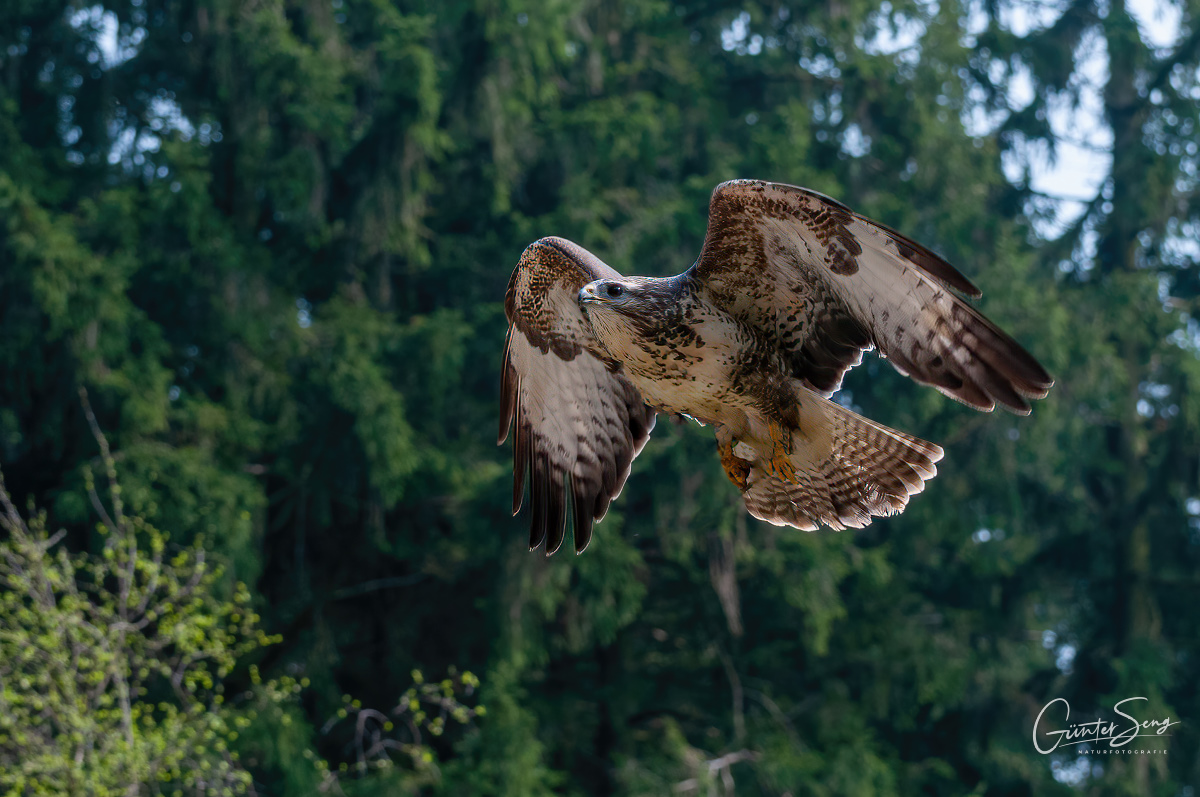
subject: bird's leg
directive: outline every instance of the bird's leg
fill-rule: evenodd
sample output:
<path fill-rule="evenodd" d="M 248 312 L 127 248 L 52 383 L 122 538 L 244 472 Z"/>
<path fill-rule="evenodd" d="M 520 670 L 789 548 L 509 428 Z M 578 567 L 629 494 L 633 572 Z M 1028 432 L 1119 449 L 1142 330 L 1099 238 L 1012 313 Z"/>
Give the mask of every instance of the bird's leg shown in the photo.
<path fill-rule="evenodd" d="M 732 450 L 736 442 L 732 433 L 726 426 L 719 426 L 716 435 L 720 460 L 729 479 L 743 492 L 747 489 L 749 474 L 752 466 L 752 462 L 736 456 Z"/>
<path fill-rule="evenodd" d="M 790 380 L 776 376 L 766 377 L 754 387 L 759 408 L 765 420 L 770 444 L 769 456 L 764 459 L 763 467 L 772 476 L 786 483 L 795 484 L 797 477 L 796 469 L 790 458 L 793 451 L 793 430 L 798 430 L 800 425 L 800 410 L 799 399 Z"/>
<path fill-rule="evenodd" d="M 772 449 L 770 457 L 764 463 L 769 474 L 786 483 L 795 483 L 797 478 L 796 470 L 790 458 L 793 449 L 791 429 L 784 424 L 771 421 L 768 425 Z"/>

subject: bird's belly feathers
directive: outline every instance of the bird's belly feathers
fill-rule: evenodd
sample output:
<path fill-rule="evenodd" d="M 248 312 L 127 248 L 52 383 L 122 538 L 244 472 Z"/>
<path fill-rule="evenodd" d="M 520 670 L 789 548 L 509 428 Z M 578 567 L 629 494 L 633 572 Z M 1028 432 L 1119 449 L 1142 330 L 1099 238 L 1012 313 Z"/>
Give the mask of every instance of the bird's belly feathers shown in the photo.
<path fill-rule="evenodd" d="M 637 387 L 648 404 L 666 413 L 687 415 L 707 424 L 719 422 L 722 403 L 718 398 L 715 387 L 696 374 L 677 378 L 649 378 L 640 376 L 633 372 L 627 372 L 631 382 Z"/>
<path fill-rule="evenodd" d="M 626 374 L 642 394 L 647 403 L 666 412 L 688 415 L 706 424 L 727 423 L 732 417 L 745 418 L 740 408 L 748 403 L 749 397 L 742 395 L 737 374 L 744 365 L 744 353 L 755 345 L 752 335 L 732 317 L 714 314 L 690 318 L 684 339 L 640 347 L 637 356 L 624 360 Z"/>

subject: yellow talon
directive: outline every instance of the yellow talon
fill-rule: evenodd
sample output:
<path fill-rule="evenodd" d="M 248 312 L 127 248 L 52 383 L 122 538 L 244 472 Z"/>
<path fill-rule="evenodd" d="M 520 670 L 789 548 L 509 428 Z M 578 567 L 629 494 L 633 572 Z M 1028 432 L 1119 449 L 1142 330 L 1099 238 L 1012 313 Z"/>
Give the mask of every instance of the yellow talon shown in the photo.
<path fill-rule="evenodd" d="M 768 470 L 771 475 L 787 483 L 795 483 L 797 476 L 796 470 L 789 457 L 792 451 L 792 440 L 790 431 L 785 426 L 772 424 L 769 428 L 773 449 L 771 457 L 767 461 Z"/>
<path fill-rule="evenodd" d="M 721 462 L 729 479 L 737 486 L 740 491 L 745 491 L 748 484 L 748 478 L 752 465 L 750 461 L 742 459 L 733 453 L 733 440 L 724 445 L 718 437 L 718 449 Z"/>
<path fill-rule="evenodd" d="M 796 471 L 789 458 L 785 454 L 780 456 L 778 455 L 768 461 L 770 474 L 776 478 L 786 483 L 795 483 L 797 476 Z"/>

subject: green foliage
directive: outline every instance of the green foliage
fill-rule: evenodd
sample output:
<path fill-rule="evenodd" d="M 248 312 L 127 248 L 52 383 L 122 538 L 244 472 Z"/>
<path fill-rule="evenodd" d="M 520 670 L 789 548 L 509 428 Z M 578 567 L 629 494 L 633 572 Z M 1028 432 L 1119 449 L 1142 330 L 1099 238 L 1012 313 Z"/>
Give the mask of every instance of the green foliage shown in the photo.
<path fill-rule="evenodd" d="M 44 511 L 24 520 L 17 512 L 0 477 L 1 520 L 9 538 L 0 545 L 0 789 L 6 795 L 216 794 L 244 793 L 252 781 L 231 746 L 238 736 L 236 717 L 225 707 L 225 680 L 241 656 L 272 640 L 259 628 L 248 588 L 239 583 L 228 600 L 213 594 L 223 576 L 220 567 L 209 567 L 202 547 L 173 550 L 166 535 L 140 517 L 123 514 L 119 485 L 110 481 L 113 516 L 96 529 L 105 541 L 100 554 L 70 553 L 59 544 L 64 532 L 49 535 Z M 106 451 L 106 467 L 113 476 L 111 460 Z M 94 484 L 87 491 L 99 502 Z"/>
<path fill-rule="evenodd" d="M 392 786 L 408 791 L 439 781 L 435 757 L 422 734 L 440 738 L 450 724 L 462 725 L 486 714 L 485 706 L 463 704 L 481 683 L 470 671 L 430 684 L 414 669 L 413 683 L 390 713 L 367 709 L 347 694 L 336 718 L 354 721 L 355 766 L 333 768 L 313 751 L 311 736 L 296 709 L 296 697 L 310 682 L 286 676 L 264 681 L 255 665 L 249 665 L 250 689 L 226 698 L 233 669 L 253 650 L 281 641 L 262 632 L 245 583 L 228 585 L 221 566 L 210 567 L 201 540 L 186 548 L 173 547 L 167 535 L 138 514 L 125 513 L 125 498 L 106 439 L 98 430 L 85 394 L 81 394 L 101 451 L 110 502 L 105 508 L 89 465 L 84 466 L 86 492 L 103 520 L 96 530 L 103 544 L 98 554 L 68 552 L 60 545 L 66 531 L 49 534 L 44 510 L 26 520 L 17 512 L 0 473 L 0 524 L 9 535 L 0 546 L 0 792 L 6 795 L 239 794 L 255 791 L 241 755 L 254 767 L 278 767 L 287 792 L 356 791 L 351 784 L 373 773 L 372 790 Z M 336 729 L 337 720 L 327 723 L 323 733 Z"/>

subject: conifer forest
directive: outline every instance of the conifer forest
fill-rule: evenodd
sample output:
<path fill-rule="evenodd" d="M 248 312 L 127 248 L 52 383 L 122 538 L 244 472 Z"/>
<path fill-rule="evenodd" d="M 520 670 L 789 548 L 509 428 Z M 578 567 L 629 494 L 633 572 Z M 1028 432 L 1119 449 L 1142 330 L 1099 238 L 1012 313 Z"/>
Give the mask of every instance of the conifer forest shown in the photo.
<path fill-rule="evenodd" d="M 1200 770 L 1200 5 L 1193 0 L 0 0 L 0 796 L 185 795 L 474 795 L 1109 796 L 1196 797 Z M 983 290 L 976 306 L 1029 350 L 1056 380 L 1029 416 L 977 412 L 904 377 L 874 353 L 848 375 L 837 400 L 870 418 L 944 446 L 937 476 L 903 513 L 858 530 L 805 532 L 755 521 L 724 472 L 709 429 L 663 415 L 585 553 L 528 551 L 529 509 L 512 518 L 512 442 L 496 446 L 507 282 L 526 245 L 549 234 L 575 240 L 624 274 L 677 275 L 699 255 L 713 187 L 735 177 L 812 187 L 934 249 Z M 1138 722 L 1141 736 L 1123 741 L 1068 735 Z"/>

